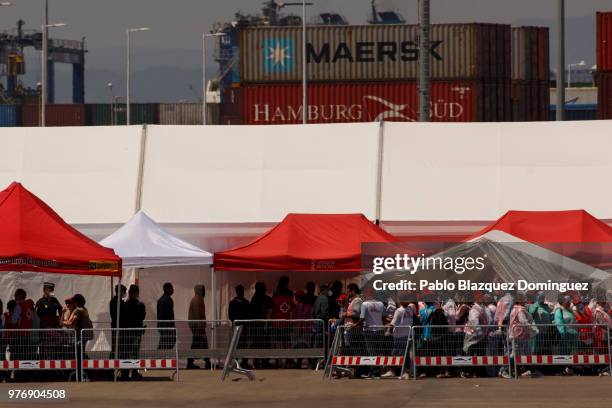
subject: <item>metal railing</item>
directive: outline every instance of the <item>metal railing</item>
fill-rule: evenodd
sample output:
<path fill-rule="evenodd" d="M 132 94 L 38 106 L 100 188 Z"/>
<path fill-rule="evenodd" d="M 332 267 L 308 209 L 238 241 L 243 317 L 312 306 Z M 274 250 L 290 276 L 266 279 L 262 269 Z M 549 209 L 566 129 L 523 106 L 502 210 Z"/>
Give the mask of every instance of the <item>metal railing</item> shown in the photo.
<path fill-rule="evenodd" d="M 412 336 L 412 328 L 408 326 L 399 326 L 395 327 L 385 326 L 340 326 L 336 328 L 326 367 L 325 376 L 330 379 L 335 369 L 342 371 L 344 367 L 358 367 L 357 372 L 362 372 L 364 377 L 376 376 L 381 367 L 399 367 L 399 377 L 403 376 L 409 366 L 409 353 Z M 367 373 L 362 369 L 367 366 Z"/>
<path fill-rule="evenodd" d="M 78 344 L 77 332 L 73 329 L 31 329 L 27 330 L 13 329 L 5 329 L 0 331 L 0 370 L 66 370 L 71 373 L 66 377 L 78 379 L 77 367 L 79 358 L 77 354 Z"/>
<path fill-rule="evenodd" d="M 519 367 L 527 368 L 538 366 L 600 366 L 612 371 L 610 340 L 610 326 L 593 324 L 548 324 L 544 325 L 529 324 L 527 325 L 517 325 L 510 327 L 509 334 L 513 359 L 516 368 L 514 373 L 518 376 Z"/>
<path fill-rule="evenodd" d="M 125 370 L 155 369 L 172 370 L 174 379 L 178 380 L 179 369 L 178 360 L 178 352 L 175 328 L 120 328 L 118 329 L 83 329 L 81 333 L 81 347 L 80 351 L 83 370 L 81 370 L 81 380 L 85 380 L 85 371 L 90 370 L 124 370 L 121 375 L 126 375 Z"/>
<path fill-rule="evenodd" d="M 326 347 L 325 325 L 323 320 L 310 319 L 302 320 L 238 320 L 234 321 L 234 327 L 242 326 L 242 330 L 237 342 L 234 357 L 238 359 L 283 359 L 301 358 L 312 359 L 324 359 Z"/>
<path fill-rule="evenodd" d="M 414 378 L 418 377 L 417 367 L 442 367 L 446 370 L 450 367 L 462 367 L 463 372 L 476 372 L 475 367 L 490 366 L 506 366 L 509 374 L 511 369 L 509 354 L 507 329 L 492 325 L 449 325 L 445 326 L 415 326 L 412 331 L 413 337 L 413 368 Z"/>

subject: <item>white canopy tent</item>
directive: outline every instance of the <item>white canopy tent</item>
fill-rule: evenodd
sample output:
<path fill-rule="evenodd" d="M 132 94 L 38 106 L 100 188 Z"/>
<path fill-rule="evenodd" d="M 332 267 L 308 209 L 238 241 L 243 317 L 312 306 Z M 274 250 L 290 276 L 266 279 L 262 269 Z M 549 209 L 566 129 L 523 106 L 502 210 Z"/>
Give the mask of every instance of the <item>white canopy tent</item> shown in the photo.
<path fill-rule="evenodd" d="M 193 266 L 212 265 L 213 255 L 192 245 L 169 233 L 156 223 L 141 210 L 124 225 L 111 235 L 100 242 L 104 246 L 111 248 L 122 258 L 123 268 L 142 268 L 176 266 Z"/>
<path fill-rule="evenodd" d="M 164 282 L 172 282 L 175 290 L 174 297 L 175 301 L 176 319 L 187 319 L 186 312 L 190 300 L 193 295 L 193 285 L 198 284 L 204 284 L 208 287 L 212 286 L 212 266 L 213 255 L 171 234 L 165 230 L 143 212 L 139 211 L 124 225 L 108 237 L 101 241 L 102 245 L 112 248 L 122 258 L 124 270 L 123 284 L 139 282 L 143 278 L 140 292 L 142 301 L 146 306 L 148 311 L 156 309 L 156 302 L 161 292 L 161 287 Z M 214 317 L 215 293 L 211 290 L 212 294 L 209 304 L 212 308 Z M 151 319 L 150 312 L 147 318 Z"/>

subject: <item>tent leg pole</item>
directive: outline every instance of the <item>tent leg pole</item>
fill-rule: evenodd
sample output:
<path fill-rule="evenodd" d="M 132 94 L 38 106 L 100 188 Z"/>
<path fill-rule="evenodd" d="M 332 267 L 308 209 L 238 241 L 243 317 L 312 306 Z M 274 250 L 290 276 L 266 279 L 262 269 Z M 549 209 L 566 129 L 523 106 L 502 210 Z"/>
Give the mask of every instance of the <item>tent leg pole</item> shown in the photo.
<path fill-rule="evenodd" d="M 121 274 L 118 278 L 118 282 L 116 287 L 117 289 L 116 294 L 117 292 L 117 303 L 116 308 L 117 312 L 115 336 L 115 359 L 119 359 L 119 340 L 120 318 L 120 303 L 122 299 L 121 296 Z M 117 381 L 117 369 L 114 372 L 114 380 Z"/>
<path fill-rule="evenodd" d="M 216 297 L 217 299 L 216 292 L 217 292 L 215 274 L 214 267 L 211 267 L 211 283 L 212 289 L 211 293 L 212 305 L 212 320 L 217 320 L 217 310 Z"/>

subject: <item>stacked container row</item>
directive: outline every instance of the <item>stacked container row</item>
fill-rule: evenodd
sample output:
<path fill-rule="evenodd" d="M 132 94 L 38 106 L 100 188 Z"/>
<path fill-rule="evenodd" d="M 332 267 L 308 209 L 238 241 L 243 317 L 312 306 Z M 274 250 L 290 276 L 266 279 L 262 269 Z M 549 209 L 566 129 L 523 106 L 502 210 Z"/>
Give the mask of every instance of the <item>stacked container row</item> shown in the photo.
<path fill-rule="evenodd" d="M 126 104 L 121 104 L 85 104 L 86 118 L 86 124 L 94 126 L 126 125 L 126 119 L 127 109 Z M 144 103 L 135 103 L 131 105 L 130 114 L 130 123 L 134 125 L 143 124 L 155 124 L 159 123 L 158 110 L 158 104 Z"/>
<path fill-rule="evenodd" d="M 419 62 L 418 25 L 361 25 L 357 26 L 326 26 L 308 27 L 306 35 L 306 60 L 308 84 L 308 122 L 315 123 L 353 122 L 383 120 L 415 121 L 419 110 L 417 86 Z M 429 56 L 431 68 L 431 113 L 433 121 L 509 121 L 512 115 L 511 96 L 510 25 L 473 23 L 475 24 L 441 24 L 432 26 Z M 239 65 L 240 81 L 231 84 L 222 91 L 221 124 L 277 124 L 302 122 L 302 32 L 300 27 L 255 27 L 239 29 L 239 58 L 233 63 Z"/>
<path fill-rule="evenodd" d="M 306 28 L 306 62 L 309 81 L 374 81 L 409 80 L 417 78 L 420 59 L 418 41 L 419 27 L 415 25 L 359 25 L 355 26 L 316 26 Z M 510 77 L 510 28 L 506 24 L 441 24 L 432 26 L 431 36 L 430 58 L 432 79 L 504 79 Z M 302 29 L 298 27 L 258 27 L 242 29 L 240 37 L 240 79 L 242 83 L 285 82 L 302 80 Z"/>
<path fill-rule="evenodd" d="M 511 56 L 512 64 L 512 121 L 544 121 L 549 119 L 550 91 L 550 85 L 549 78 L 550 74 L 549 51 L 549 29 L 545 27 L 514 27 L 512 31 Z"/>
<path fill-rule="evenodd" d="M 597 50 L 597 68 L 598 104 L 598 119 L 612 119 L 612 12 L 597 12 L 597 42 L 596 46 Z"/>
<path fill-rule="evenodd" d="M 365 82 L 314 83 L 308 86 L 308 123 L 328 123 L 386 121 L 417 121 L 419 111 L 417 87 L 415 81 Z M 508 82 L 500 83 L 485 81 L 434 81 L 431 87 L 431 120 L 441 122 L 502 121 L 510 115 L 510 87 Z M 226 114 L 224 124 L 302 124 L 302 86 L 296 82 L 283 84 L 248 84 L 238 88 L 230 89 L 228 97 L 238 104 Z"/>
<path fill-rule="evenodd" d="M 81 104 L 50 104 L 45 106 L 45 120 L 46 126 L 83 126 L 85 123 L 85 105 Z M 41 125 L 41 106 L 36 104 L 27 104 L 21 106 L 21 125 L 25 127 L 36 127 Z"/>

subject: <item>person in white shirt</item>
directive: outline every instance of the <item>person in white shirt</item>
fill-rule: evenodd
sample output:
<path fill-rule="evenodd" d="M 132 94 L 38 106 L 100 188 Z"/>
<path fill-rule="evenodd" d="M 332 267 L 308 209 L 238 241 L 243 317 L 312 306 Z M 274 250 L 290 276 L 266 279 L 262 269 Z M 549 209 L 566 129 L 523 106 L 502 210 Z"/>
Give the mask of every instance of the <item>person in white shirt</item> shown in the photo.
<path fill-rule="evenodd" d="M 384 304 L 380 301 L 374 299 L 369 293 L 361 305 L 360 318 L 357 324 L 363 326 L 363 333 L 366 345 L 368 356 L 374 356 L 381 355 L 385 347 L 385 339 L 383 321 L 385 310 Z M 371 366 L 367 375 L 362 375 L 363 378 L 371 379 L 379 377 L 379 371 L 377 367 Z"/>
<path fill-rule="evenodd" d="M 393 345 L 392 356 L 404 356 L 405 358 L 402 370 L 396 369 L 392 369 L 381 376 L 384 377 L 401 376 L 400 379 L 408 379 L 408 374 L 407 369 L 409 365 L 409 353 L 406 351 L 409 344 L 410 329 L 413 324 L 414 317 L 413 310 L 409 305 L 410 301 L 406 295 L 400 295 L 397 302 L 400 306 L 394 313 L 386 334 L 393 336 Z"/>

